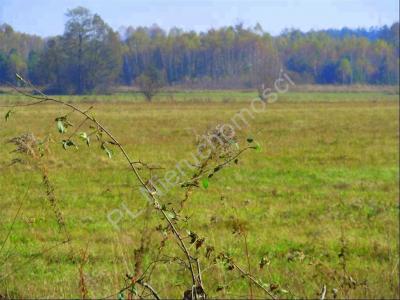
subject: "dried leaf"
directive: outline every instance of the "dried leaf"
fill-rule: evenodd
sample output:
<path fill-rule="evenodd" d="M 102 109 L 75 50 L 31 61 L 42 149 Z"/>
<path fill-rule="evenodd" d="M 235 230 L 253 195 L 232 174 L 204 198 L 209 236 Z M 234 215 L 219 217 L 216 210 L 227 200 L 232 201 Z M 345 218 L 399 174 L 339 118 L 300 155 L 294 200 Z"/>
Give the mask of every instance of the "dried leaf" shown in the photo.
<path fill-rule="evenodd" d="M 10 110 L 5 114 L 5 121 L 7 122 L 13 112 L 14 111 Z"/>

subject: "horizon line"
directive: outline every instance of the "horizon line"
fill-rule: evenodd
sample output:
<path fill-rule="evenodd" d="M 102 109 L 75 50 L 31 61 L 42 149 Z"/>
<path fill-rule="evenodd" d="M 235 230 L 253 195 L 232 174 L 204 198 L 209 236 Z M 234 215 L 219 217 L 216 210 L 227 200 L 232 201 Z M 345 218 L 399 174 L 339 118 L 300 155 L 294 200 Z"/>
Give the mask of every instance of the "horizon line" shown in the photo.
<path fill-rule="evenodd" d="M 266 33 L 273 37 L 279 37 L 287 32 L 291 32 L 298 31 L 305 34 L 313 32 L 321 32 L 325 31 L 334 30 L 340 31 L 345 29 L 353 31 L 360 30 L 364 30 L 370 32 L 381 29 L 385 27 L 389 28 L 395 24 L 400 22 L 399 20 L 394 20 L 391 24 L 377 25 L 372 25 L 368 27 L 364 26 L 353 27 L 349 26 L 335 27 L 331 27 L 319 29 L 312 28 L 307 30 L 303 30 L 299 28 L 293 27 L 286 27 L 281 30 L 279 34 L 274 34 L 262 28 L 262 33 Z M 112 28 L 114 32 L 121 34 L 121 31 L 125 31 L 130 28 L 136 29 L 141 28 L 157 28 L 163 30 L 167 35 L 171 30 L 176 29 L 182 30 L 183 33 L 196 32 L 194 33 L 200 34 L 209 32 L 211 30 L 219 30 L 225 28 L 234 28 L 239 25 L 244 25 L 243 21 L 235 24 L 219 26 L 217 27 L 211 27 L 204 30 L 189 29 L 176 26 L 173 26 L 167 29 L 162 27 L 156 23 L 149 25 L 140 25 L 136 26 L 130 25 L 122 25 L 118 28 L 114 28 L 106 22 L 108 26 Z M 30 33 L 19 30 L 6 22 L 2 22 L 0 26 L 8 25 L 16 32 L 27 35 L 36 36 L 44 39 L 56 37 L 64 34 L 64 32 L 59 33 L 55 35 L 43 35 L 35 33 Z M 243 26 L 246 30 L 256 29 L 255 28 L 259 22 L 257 22 L 253 25 Z"/>

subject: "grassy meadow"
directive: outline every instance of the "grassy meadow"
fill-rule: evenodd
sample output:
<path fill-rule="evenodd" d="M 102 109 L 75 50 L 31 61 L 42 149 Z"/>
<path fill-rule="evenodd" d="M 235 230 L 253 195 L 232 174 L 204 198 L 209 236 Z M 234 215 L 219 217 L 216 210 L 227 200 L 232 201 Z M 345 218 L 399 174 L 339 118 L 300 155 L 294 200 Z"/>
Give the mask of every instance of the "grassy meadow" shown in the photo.
<path fill-rule="evenodd" d="M 399 103 L 397 94 L 378 92 L 294 92 L 282 95 L 263 112 L 249 120 L 249 126 L 237 132 L 240 144 L 246 145 L 246 137 L 251 136 L 261 145 L 261 151 L 245 152 L 238 164 L 223 170 L 210 179 L 209 187 L 195 190 L 183 211 L 189 217 L 187 228 L 202 236 L 219 251 L 230 253 L 247 270 L 244 239 L 231 232 L 237 221 L 246 227 L 251 272 L 267 284 L 277 286 L 277 296 L 284 298 L 316 298 L 325 284 L 328 298 L 370 298 L 399 298 Z M 8 121 L 0 119 L 0 247 L 13 227 L 0 253 L 0 296 L 21 298 L 77 298 L 81 296 L 79 288 L 79 271 L 85 250 L 88 257 L 83 267 L 89 297 L 114 297 L 124 285 L 124 275 L 134 269 L 134 250 L 139 246 L 142 228 L 153 229 L 152 240 L 161 239 L 154 229 L 161 221 L 157 214 L 143 214 L 133 219 L 129 215 L 146 208 L 146 201 L 138 191 L 138 185 L 120 154 L 116 150 L 110 160 L 94 141 L 89 149 L 81 142 L 78 149 L 63 150 L 59 141 L 72 133 L 73 129 L 62 135 L 58 133 L 54 118 L 70 112 L 64 107 L 47 105 L 19 107 Z M 157 96 L 153 103 L 146 103 L 139 94 L 133 93 L 99 96 L 61 96 L 60 99 L 73 102 L 84 109 L 94 106 L 91 112 L 121 141 L 133 158 L 164 167 L 155 174 L 161 176 L 179 161 L 188 158 L 195 149 L 195 137 L 206 130 L 227 122 L 242 108 L 248 108 L 255 92 L 217 92 L 165 93 Z M 54 142 L 46 159 L 46 167 L 72 242 L 62 244 L 66 234 L 60 230 L 42 184 L 41 174 L 29 164 L 9 164 L 16 155 L 7 140 L 27 132 L 41 138 L 50 133 Z M 204 264 L 203 279 L 208 292 L 214 298 L 249 297 L 248 283 L 235 271 L 228 272 L 218 265 L 212 265 L 204 256 L 204 249 L 200 248 L 198 254 Z M 151 284 L 163 297 L 182 298 L 184 290 L 190 287 L 190 278 L 183 277 L 178 264 L 160 264 L 154 269 Z M 184 195 L 182 188 L 173 188 L 160 200 L 175 206 Z M 27 103 L 23 96 L 5 93 L 0 95 L 0 104 Z M 124 213 L 117 230 L 108 220 L 108 216 L 115 208 Z M 178 249 L 171 238 L 163 251 L 164 256 Z M 262 291 L 253 286 L 254 296 L 265 297 Z M 260 270 L 259 263 L 264 256 L 269 262 Z M 0 107 L 0 115 L 4 116 L 9 108 Z M 72 115 L 72 123 L 79 124 L 80 119 Z M 151 262 L 149 257 L 144 257 L 144 266 Z M 21 202 L 21 210 L 13 223 Z"/>

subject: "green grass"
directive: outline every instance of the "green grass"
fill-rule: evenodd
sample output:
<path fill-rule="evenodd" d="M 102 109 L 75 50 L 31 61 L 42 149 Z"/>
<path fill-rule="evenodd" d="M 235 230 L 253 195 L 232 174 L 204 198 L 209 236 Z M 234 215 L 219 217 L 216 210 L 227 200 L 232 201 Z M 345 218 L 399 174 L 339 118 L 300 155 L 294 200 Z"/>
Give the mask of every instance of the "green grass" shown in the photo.
<path fill-rule="evenodd" d="M 257 97 L 257 93 L 250 90 L 239 91 L 225 90 L 190 90 L 188 91 L 167 91 L 161 92 L 155 96 L 153 101 L 158 102 L 165 102 L 169 103 L 184 102 L 186 103 L 191 102 L 199 103 L 204 102 L 221 102 L 225 103 L 249 101 Z M 358 92 L 350 92 L 346 91 L 340 92 L 299 92 L 297 91 L 279 95 L 279 102 L 327 102 L 360 101 L 394 101 L 398 99 L 398 93 L 391 91 L 382 92 L 378 91 L 366 92 L 362 91 Z M 94 103 L 98 102 L 119 103 L 146 102 L 145 98 L 140 92 L 128 91 L 126 92 L 117 92 L 110 95 L 86 95 L 82 96 L 70 95 L 61 95 L 55 96 L 59 99 L 73 103 L 76 102 L 82 102 Z M 0 103 L 8 103 L 25 102 L 29 99 L 25 96 L 13 92 L 13 93 L 6 92 L 0 94 Z"/>
<path fill-rule="evenodd" d="M 190 217 L 187 227 L 202 236 L 218 250 L 232 254 L 243 267 L 247 266 L 242 239 L 231 233 L 235 218 L 247 225 L 252 272 L 264 282 L 278 284 L 289 292 L 281 297 L 317 297 L 323 285 L 327 285 L 329 298 L 333 297 L 332 288 L 338 288 L 338 297 L 363 298 L 398 298 L 399 171 L 398 166 L 399 110 L 398 95 L 379 93 L 289 93 L 282 96 L 264 112 L 256 115 L 247 128 L 238 133 L 242 141 L 251 134 L 261 145 L 263 151 L 246 153 L 240 160 L 239 165 L 222 171 L 211 179 L 209 188 L 195 191 L 183 212 Z M 8 138 L 31 131 L 40 137 L 50 132 L 55 140 L 60 139 L 53 119 L 69 111 L 50 105 L 18 108 L 8 123 L 1 121 L 0 138 L 2 142 L 0 168 L 0 242 L 6 236 L 21 199 L 23 207 L 9 239 L 0 255 L 0 294 L 12 297 L 79 297 L 79 250 L 88 248 L 89 258 L 85 268 L 90 298 L 116 294 L 123 285 L 124 274 L 133 269 L 133 250 L 139 246 L 140 232 L 146 218 L 142 216 L 132 221 L 125 215 L 118 232 L 108 221 L 107 214 L 124 203 L 133 212 L 145 207 L 145 201 L 136 188 L 137 184 L 118 153 L 110 160 L 98 147 L 62 150 L 60 144 L 54 144 L 48 163 L 49 173 L 73 242 L 35 256 L 39 252 L 61 242 L 64 238 L 45 195 L 40 174 L 26 165 L 7 166 L 15 154 L 10 153 L 13 147 L 5 142 Z M 60 97 L 69 101 L 98 101 L 93 110 L 95 116 L 111 130 L 134 157 L 172 169 L 178 161 L 189 157 L 195 149 L 195 134 L 230 120 L 237 111 L 248 106 L 255 93 L 221 91 L 184 93 L 162 94 L 152 103 L 145 103 L 139 94 L 126 93 L 106 96 Z M 205 270 L 203 275 L 209 294 L 214 297 L 248 297 L 248 285 L 236 272 L 227 272 L 217 266 Z M 190 286 L 189 278 L 183 277 L 178 266 L 172 264 L 155 269 L 151 283 L 163 297 L 182 297 L 183 291 Z M 342 270 L 339 258 L 342 230 L 347 244 L 347 272 L 358 284 L 357 288 L 347 290 L 340 285 Z M 173 188 L 163 200 L 174 205 L 184 196 L 181 188 Z M 2 94 L 0 103 L 26 101 L 19 96 Z M 258 264 L 262 256 L 267 256 L 272 263 L 260 271 Z M 164 252 L 177 253 L 177 248 L 171 239 Z M 154 215 L 148 219 L 153 228 L 160 223 L 160 217 Z M 216 292 L 218 285 L 228 284 L 226 289 Z M 208 263 L 201 251 L 199 255 L 206 267 Z M 80 107 L 87 108 L 93 104 L 82 102 Z M 4 115 L 8 109 L 0 107 L 0 114 Z M 264 297 L 263 293 L 254 288 L 257 296 Z M 303 253 L 305 258 L 297 258 L 296 253 Z M 160 237 L 154 232 L 155 241 Z"/>

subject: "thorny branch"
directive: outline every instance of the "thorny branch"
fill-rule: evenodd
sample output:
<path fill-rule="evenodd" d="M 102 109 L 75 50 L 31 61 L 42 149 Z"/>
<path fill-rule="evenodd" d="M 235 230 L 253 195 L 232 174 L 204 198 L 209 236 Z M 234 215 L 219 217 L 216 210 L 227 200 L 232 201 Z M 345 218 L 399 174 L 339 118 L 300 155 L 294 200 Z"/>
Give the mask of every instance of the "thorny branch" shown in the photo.
<path fill-rule="evenodd" d="M 195 275 L 192 263 L 193 258 L 191 256 L 180 234 L 164 210 L 162 210 L 159 201 L 156 197 L 154 192 L 150 190 L 141 176 L 138 170 L 133 161 L 128 154 L 122 144 L 118 141 L 114 135 L 92 116 L 88 114 L 88 112 L 82 110 L 74 105 L 48 96 L 35 87 L 29 82 L 22 78 L 21 76 L 17 75 L 17 78 L 23 82 L 28 85 L 35 91 L 39 94 L 39 96 L 30 94 L 22 91 L 15 87 L 13 87 L 17 92 L 25 96 L 35 99 L 40 100 L 37 104 L 41 103 L 50 102 L 56 103 L 64 106 L 68 107 L 84 116 L 86 119 L 91 121 L 103 132 L 112 140 L 115 146 L 117 146 L 127 161 L 129 165 L 135 176 L 138 180 L 142 186 L 147 192 L 153 202 L 154 207 L 161 213 L 163 217 L 168 223 L 178 242 L 178 244 L 184 253 L 188 261 L 193 284 L 196 285 Z"/>
<path fill-rule="evenodd" d="M 139 161 L 133 161 L 128 154 L 124 147 L 111 132 L 91 115 L 89 113 L 92 107 L 85 111 L 74 105 L 48 96 L 35 87 L 28 81 L 17 74 L 18 79 L 35 91 L 36 95 L 25 92 L 13 86 L 14 90 L 27 97 L 37 100 L 36 102 L 25 104 L 19 104 L 7 107 L 30 106 L 45 103 L 55 103 L 69 108 L 83 116 L 84 119 L 78 126 L 71 135 L 69 139 L 88 121 L 94 123 L 97 128 L 98 132 L 103 132 L 111 139 L 111 143 L 117 147 L 122 154 L 129 165 L 131 170 L 140 184 L 145 190 L 150 198 L 155 209 L 159 211 L 171 230 L 179 246 L 186 258 L 187 262 L 181 261 L 190 272 L 192 281 L 192 289 L 185 292 L 185 298 L 189 292 L 190 299 L 194 299 L 206 297 L 205 291 L 203 286 L 202 275 L 199 259 L 192 256 L 181 235 L 171 218 L 163 208 L 157 196 L 157 192 L 151 189 L 139 173 L 140 165 L 150 170 L 159 168 L 153 167 Z M 190 181 L 182 183 L 182 186 L 186 184 L 189 188 L 202 177 L 206 175 L 210 178 L 216 170 L 220 170 L 225 166 L 233 161 L 237 164 L 237 158 L 245 151 L 249 149 L 257 149 L 253 146 L 249 146 L 239 151 L 234 155 L 210 169 L 208 167 L 208 161 L 206 161 L 198 173 L 194 174 Z M 261 289 L 265 291 L 268 296 L 275 300 L 275 296 L 271 293 L 257 280 L 249 273 L 245 271 L 236 264 L 232 262 L 236 269 Z M 158 294 L 152 286 L 145 282 L 143 276 L 134 281 L 146 289 L 157 299 L 161 299 Z M 121 290 L 120 293 L 128 289 L 132 286 L 130 285 Z M 196 276 L 194 266 L 196 267 L 197 274 Z"/>

